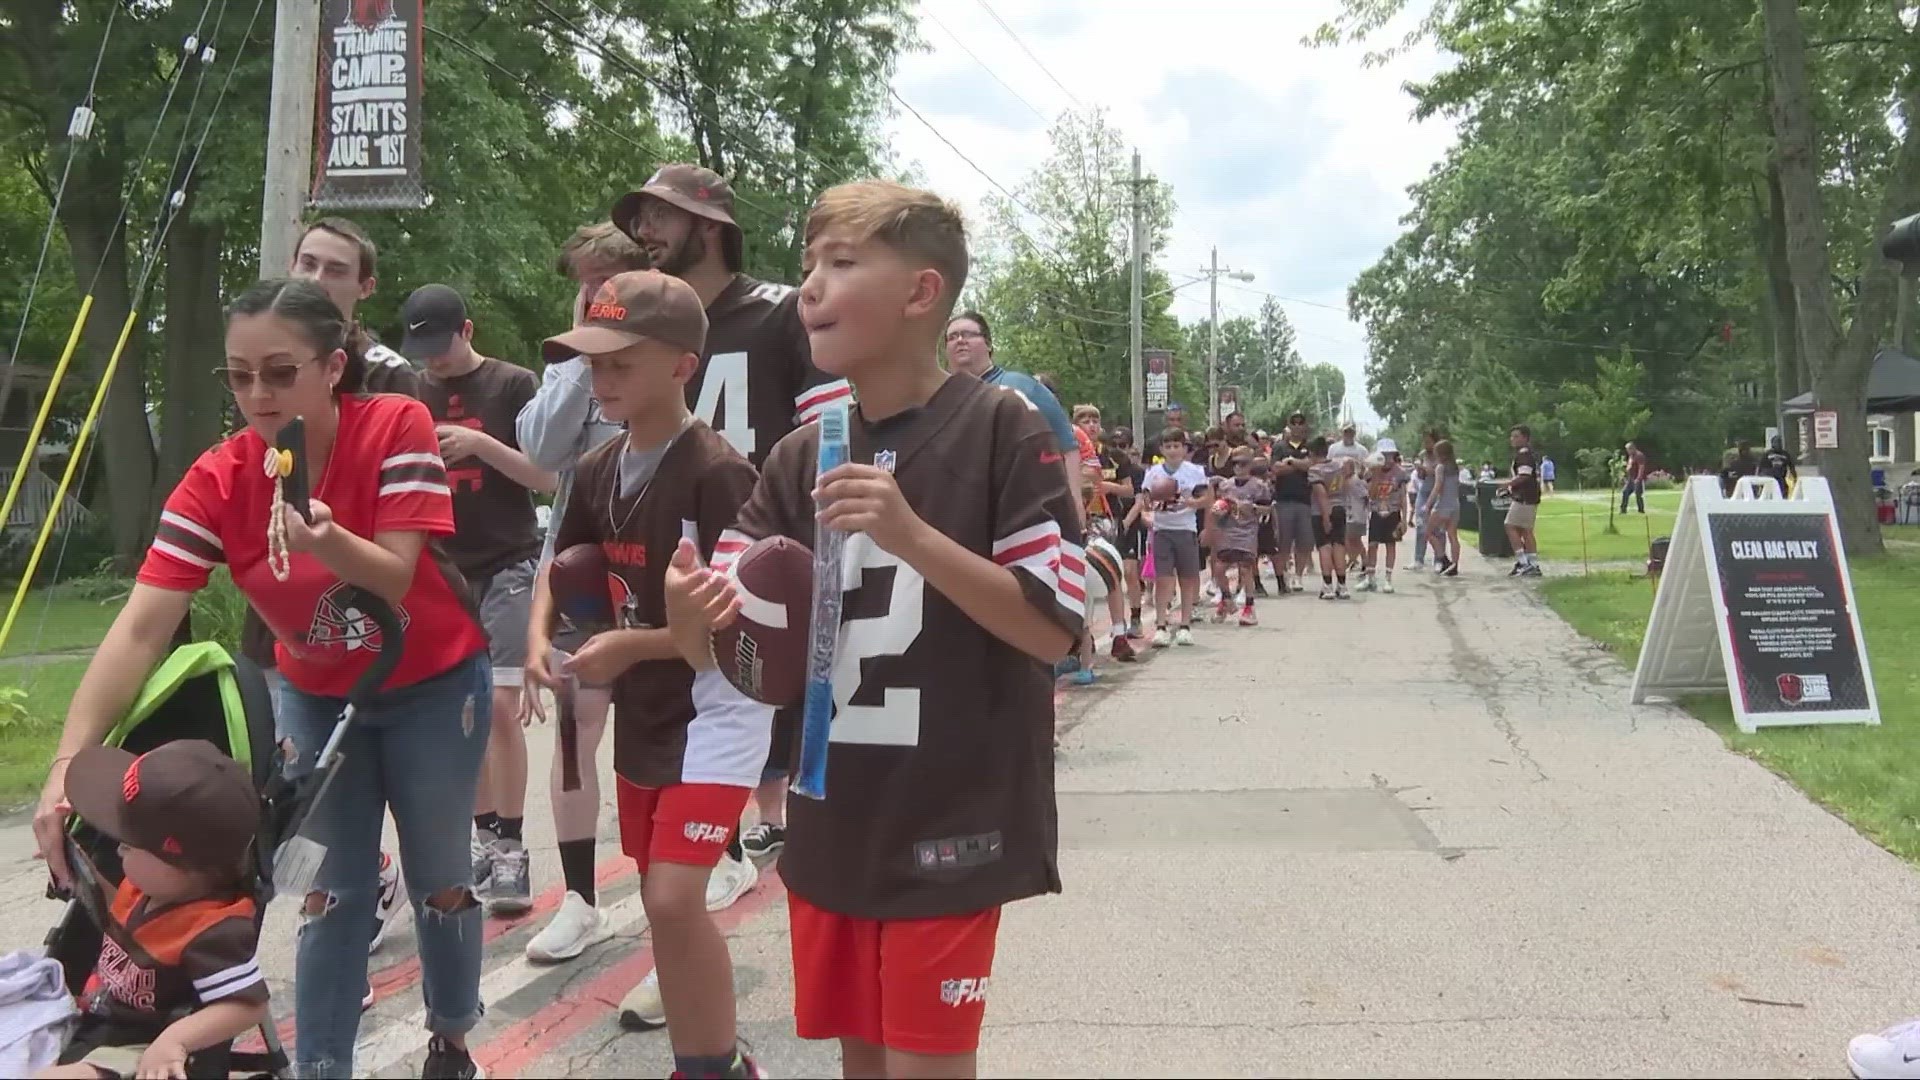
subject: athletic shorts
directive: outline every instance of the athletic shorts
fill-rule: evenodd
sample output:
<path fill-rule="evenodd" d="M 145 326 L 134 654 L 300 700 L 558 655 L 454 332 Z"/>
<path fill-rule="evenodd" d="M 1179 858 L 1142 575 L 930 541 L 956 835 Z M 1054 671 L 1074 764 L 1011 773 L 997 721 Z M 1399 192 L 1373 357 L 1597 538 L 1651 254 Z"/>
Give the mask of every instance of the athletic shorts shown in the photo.
<path fill-rule="evenodd" d="M 527 653 L 527 630 L 530 619 L 532 587 L 540 564 L 536 558 L 502 568 L 491 575 L 471 578 L 470 583 L 474 604 L 489 642 L 489 653 L 495 687 L 518 688 L 523 684 L 523 670 Z"/>
<path fill-rule="evenodd" d="M 1138 561 L 1144 557 L 1147 549 L 1147 530 L 1143 527 L 1137 526 L 1121 528 L 1115 541 L 1115 545 L 1120 552 L 1123 560 Z"/>
<path fill-rule="evenodd" d="M 1197 534 L 1191 531 L 1178 531 L 1156 530 L 1152 533 L 1153 553 L 1156 575 L 1162 577 L 1168 576 L 1197 575 L 1200 571 L 1202 564 Z"/>
<path fill-rule="evenodd" d="M 1367 531 L 1367 513 L 1364 509 L 1356 510 L 1349 508 L 1343 508 L 1347 510 L 1345 517 L 1345 533 L 1348 540 L 1360 539 Z"/>
<path fill-rule="evenodd" d="M 1277 554 L 1280 550 L 1276 527 L 1274 519 L 1270 516 L 1262 519 L 1257 531 L 1257 554 L 1263 556 L 1272 556 Z"/>
<path fill-rule="evenodd" d="M 1402 521 L 1402 515 L 1398 511 L 1390 513 L 1370 513 L 1367 529 L 1369 542 L 1383 544 L 1397 543 Z"/>
<path fill-rule="evenodd" d="M 1317 545 L 1317 520 L 1309 504 L 1291 501 L 1276 501 L 1274 505 L 1274 523 L 1278 550 L 1283 557 L 1290 552 L 1305 555 L 1311 552 Z"/>
<path fill-rule="evenodd" d="M 1311 514 L 1311 524 L 1314 546 L 1321 547 L 1343 544 L 1346 536 L 1346 519 L 1344 507 L 1335 507 L 1330 510 L 1329 520 L 1324 519 L 1318 514 Z"/>
<path fill-rule="evenodd" d="M 1251 550 L 1228 549 L 1223 548 L 1216 551 L 1215 555 L 1221 563 L 1235 565 L 1253 563 L 1256 559 L 1256 552 Z"/>
<path fill-rule="evenodd" d="M 986 1004 L 1001 912 L 997 907 L 969 914 L 915 919 L 873 920 L 825 912 L 789 890 L 790 933 L 795 985 L 794 1009 L 796 1033 L 802 1039 L 854 1038 L 899 1051 L 923 1054 L 962 1054 L 977 1050 Z"/>
<path fill-rule="evenodd" d="M 1509 505 L 1505 519 L 1505 524 L 1509 527 L 1525 529 L 1533 529 L 1537 516 L 1538 504 L 1530 503 L 1522 503 L 1516 501 Z"/>
<path fill-rule="evenodd" d="M 676 784 L 661 788 L 642 787 L 616 776 L 617 809 L 622 852 L 635 860 L 642 873 L 655 861 L 694 866 L 714 867 L 726 850 L 752 792 L 748 787 L 714 784 Z"/>

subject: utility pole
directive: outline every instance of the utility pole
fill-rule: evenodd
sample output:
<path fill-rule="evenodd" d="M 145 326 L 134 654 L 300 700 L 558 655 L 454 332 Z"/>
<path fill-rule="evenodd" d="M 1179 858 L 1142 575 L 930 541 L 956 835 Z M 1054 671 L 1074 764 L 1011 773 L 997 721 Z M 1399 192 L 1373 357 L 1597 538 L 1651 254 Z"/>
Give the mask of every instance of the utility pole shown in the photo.
<path fill-rule="evenodd" d="M 1131 208 L 1130 371 L 1132 425 L 1137 446 L 1146 447 L 1143 357 L 1142 297 L 1143 235 L 1141 196 L 1141 157 L 1137 148 L 1132 155 Z"/>
<path fill-rule="evenodd" d="M 276 0 L 273 64 L 260 237 L 260 272 L 263 277 L 284 275 L 292 264 L 298 233 L 311 184 L 320 0 Z"/>
<path fill-rule="evenodd" d="M 1209 337 L 1207 380 L 1209 400 L 1207 413 L 1210 427 L 1220 425 L 1223 419 L 1219 413 L 1218 368 L 1218 281 L 1220 272 L 1217 245 L 1211 249 L 1211 260 L 1208 272 L 1210 292 Z"/>

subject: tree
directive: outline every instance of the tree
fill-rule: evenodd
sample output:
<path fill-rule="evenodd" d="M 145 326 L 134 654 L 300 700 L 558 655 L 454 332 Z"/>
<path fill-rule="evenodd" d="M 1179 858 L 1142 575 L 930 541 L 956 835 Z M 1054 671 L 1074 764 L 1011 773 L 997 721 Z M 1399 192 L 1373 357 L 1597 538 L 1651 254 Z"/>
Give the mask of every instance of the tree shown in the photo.
<path fill-rule="evenodd" d="M 1275 432 L 1284 425 L 1288 416 L 1297 411 L 1306 414 L 1311 429 L 1316 432 L 1332 432 L 1338 425 L 1340 407 L 1346 396 L 1345 374 L 1334 364 L 1322 363 L 1300 368 L 1288 378 L 1276 380 L 1275 389 L 1245 408 L 1250 426 Z"/>
<path fill-rule="evenodd" d="M 1131 410 L 1128 307 L 1130 298 L 1131 165 L 1120 135 L 1100 109 L 1064 113 L 1049 132 L 1053 152 L 1009 194 L 987 196 L 985 229 L 965 297 L 991 318 L 999 362 L 1024 370 L 1050 372 L 1071 401 L 1097 403 L 1108 417 L 1129 417 Z M 1193 409 L 1205 400 L 1205 351 L 1193 352 L 1188 335 L 1168 312 L 1171 299 L 1167 276 L 1155 259 L 1143 276 L 1143 341 L 1146 348 L 1164 347 L 1174 350 L 1172 397 Z M 1169 187 L 1149 176 L 1141 185 L 1147 251 L 1163 252 L 1174 209 Z"/>
<path fill-rule="evenodd" d="M 1220 320 L 1217 343 L 1218 385 L 1222 389 L 1233 386 L 1240 386 L 1243 405 L 1262 390 L 1264 357 L 1256 323 L 1252 318 L 1242 316 Z M 1213 340 L 1212 329 L 1206 319 L 1183 326 L 1184 336 L 1183 355 L 1191 358 L 1190 363 L 1198 367 L 1204 380 L 1210 344 Z M 1193 415 L 1206 416 L 1209 412 L 1203 409 Z"/>
<path fill-rule="evenodd" d="M 1275 386 L 1299 378 L 1304 365 L 1297 347 L 1297 336 L 1277 298 L 1269 296 L 1264 298 L 1259 312 L 1257 332 L 1260 344 L 1262 364 L 1262 392 L 1271 395 Z"/>
<path fill-rule="evenodd" d="M 1592 382 L 1570 383 L 1563 387 L 1550 424 L 1561 445 L 1576 453 L 1582 450 L 1598 448 L 1612 450 L 1638 438 L 1652 413 L 1639 392 L 1644 373 L 1639 362 L 1628 352 L 1615 357 L 1598 357 L 1596 377 Z"/>

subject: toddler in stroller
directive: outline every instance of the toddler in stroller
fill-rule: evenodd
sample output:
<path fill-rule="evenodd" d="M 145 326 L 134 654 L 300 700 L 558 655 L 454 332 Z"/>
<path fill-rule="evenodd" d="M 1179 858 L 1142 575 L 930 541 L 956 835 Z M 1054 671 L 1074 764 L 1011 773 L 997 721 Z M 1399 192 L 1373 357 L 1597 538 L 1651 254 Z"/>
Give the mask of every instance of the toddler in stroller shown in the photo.
<path fill-rule="evenodd" d="M 235 1071 L 285 1075 L 288 1064 L 268 1018 L 267 986 L 254 955 L 261 918 L 271 891 L 269 861 L 293 801 L 271 751 L 255 755 L 253 747 L 273 747 L 273 718 L 264 679 L 244 660 L 238 665 L 217 644 L 201 643 L 179 648 L 151 675 L 133 706 L 102 745 L 81 751 L 69 767 L 67 792 L 76 816 L 65 846 L 72 887 L 54 894 L 71 901 L 64 917 L 47 938 L 47 955 L 60 963 L 84 1013 L 52 1076 L 226 1076 Z M 234 1053 L 230 1041 L 257 1025 L 265 1053 Z"/>

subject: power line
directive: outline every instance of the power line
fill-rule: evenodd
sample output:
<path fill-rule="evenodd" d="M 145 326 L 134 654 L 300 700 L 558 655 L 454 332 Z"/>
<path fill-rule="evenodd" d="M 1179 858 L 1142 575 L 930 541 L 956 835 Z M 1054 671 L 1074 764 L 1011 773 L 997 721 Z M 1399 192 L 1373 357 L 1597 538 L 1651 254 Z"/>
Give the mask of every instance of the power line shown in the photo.
<path fill-rule="evenodd" d="M 976 0 L 979 4 L 1001 27 L 1015 43 L 1067 97 L 1077 109 L 1085 107 L 1064 84 L 1025 43 L 1013 29 L 994 9 L 986 0 Z"/>
<path fill-rule="evenodd" d="M 1044 122 L 1051 123 L 1051 118 L 999 76 L 997 72 L 969 48 L 959 36 L 930 10 L 924 10 L 919 13 L 933 22 L 943 30 L 966 55 L 973 59 L 991 78 Z"/>

